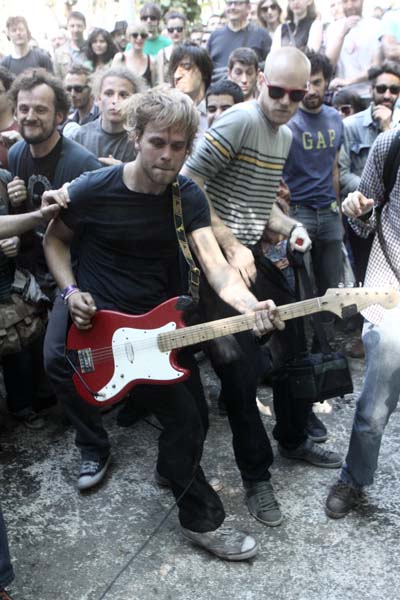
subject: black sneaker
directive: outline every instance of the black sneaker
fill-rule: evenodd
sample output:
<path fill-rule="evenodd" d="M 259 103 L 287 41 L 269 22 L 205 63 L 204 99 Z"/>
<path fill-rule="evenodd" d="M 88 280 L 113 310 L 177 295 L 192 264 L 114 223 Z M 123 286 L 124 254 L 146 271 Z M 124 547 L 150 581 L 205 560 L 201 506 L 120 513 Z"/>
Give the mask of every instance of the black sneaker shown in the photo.
<path fill-rule="evenodd" d="M 42 429 L 46 426 L 46 422 L 44 418 L 39 414 L 31 410 L 21 413 L 13 413 L 14 418 L 20 423 L 24 425 L 27 428 L 33 430 L 38 430 Z"/>
<path fill-rule="evenodd" d="M 348 514 L 352 509 L 362 503 L 363 498 L 363 494 L 362 490 L 354 488 L 339 480 L 331 487 L 331 488 L 326 501 L 325 510 L 326 514 L 330 517 L 336 519 L 342 518 Z"/>
<path fill-rule="evenodd" d="M 314 442 L 319 443 L 325 442 L 328 438 L 328 433 L 326 428 L 324 424 L 316 415 L 311 408 L 307 421 L 306 428 L 306 433 L 310 439 Z"/>
<path fill-rule="evenodd" d="M 105 475 L 109 466 L 111 459 L 110 453 L 107 457 L 96 459 L 98 460 L 84 460 L 81 465 L 78 480 L 78 490 L 86 490 L 96 485 L 101 482 Z"/>
<path fill-rule="evenodd" d="M 193 543 L 222 559 L 232 561 L 246 560 L 254 556 L 258 550 L 258 546 L 256 540 L 251 536 L 245 533 L 223 523 L 220 527 L 213 531 L 202 533 L 192 531 L 181 527 L 184 536 Z"/>
<path fill-rule="evenodd" d="M 266 525 L 271 526 L 277 526 L 281 524 L 283 517 L 278 503 L 275 497 L 272 485 L 270 481 L 262 481 L 258 482 L 245 482 L 244 485 L 246 493 L 246 504 L 251 515 L 256 519 Z"/>
<path fill-rule="evenodd" d="M 278 448 L 281 455 L 286 458 L 305 461 L 319 467 L 328 468 L 340 468 L 342 465 L 342 460 L 339 454 L 322 448 L 312 441 L 311 439 L 307 439 L 306 441 L 294 450 L 289 450 L 278 444 Z"/>

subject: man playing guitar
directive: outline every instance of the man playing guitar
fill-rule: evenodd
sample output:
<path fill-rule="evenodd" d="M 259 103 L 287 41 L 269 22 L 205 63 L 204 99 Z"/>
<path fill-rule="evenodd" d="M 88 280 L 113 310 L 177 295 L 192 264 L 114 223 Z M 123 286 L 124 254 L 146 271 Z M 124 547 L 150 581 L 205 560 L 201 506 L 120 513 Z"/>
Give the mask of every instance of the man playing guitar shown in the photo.
<path fill-rule="evenodd" d="M 76 430 L 76 443 L 83 457 L 77 486 L 80 490 L 92 487 L 103 479 L 110 461 L 110 444 L 97 407 L 85 403 L 77 393 L 72 382 L 73 373 L 65 358 L 65 341 L 69 317 L 79 330 L 91 329 L 93 316 L 99 308 L 141 315 L 168 299 L 185 291 L 179 272 L 179 248 L 173 218 L 171 185 L 178 176 L 186 234 L 209 284 L 221 298 L 241 314 L 255 312 L 255 334 L 262 334 L 284 326 L 272 301 L 259 302 L 247 288 L 237 271 L 228 265 L 212 232 L 208 205 L 203 193 L 193 182 L 178 174 L 190 150 L 198 125 L 197 111 L 189 99 L 176 90 L 164 91 L 151 90 L 131 97 L 127 109 L 127 124 L 136 145 L 137 157 L 132 162 L 84 174 L 64 189 L 44 193 L 45 202 L 59 202 L 63 207 L 58 218 L 51 223 L 46 234 L 44 245 L 48 265 L 63 293 L 57 298 L 50 320 L 45 341 L 45 362 L 47 371 L 56 392 Z M 252 537 L 225 525 L 225 513 L 220 499 L 207 482 L 199 464 L 208 423 L 206 405 L 196 364 L 191 353 L 186 351 L 180 354 L 180 364 L 191 369 L 191 377 L 185 382 L 161 387 L 151 394 L 149 410 L 156 415 L 164 428 L 159 440 L 157 472 L 170 481 L 176 499 L 188 488 L 179 501 L 179 518 L 184 536 L 223 559 L 240 560 L 255 556 L 258 544 Z M 72 270 L 70 247 L 73 240 L 79 259 L 77 269 Z M 146 394 L 146 387 L 142 386 L 139 393 Z"/>

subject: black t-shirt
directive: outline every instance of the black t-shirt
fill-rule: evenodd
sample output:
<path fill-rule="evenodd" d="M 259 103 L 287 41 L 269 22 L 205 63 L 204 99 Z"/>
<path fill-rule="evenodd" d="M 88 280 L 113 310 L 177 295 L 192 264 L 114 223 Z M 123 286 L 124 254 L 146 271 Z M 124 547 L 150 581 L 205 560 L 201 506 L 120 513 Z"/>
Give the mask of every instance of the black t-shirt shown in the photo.
<path fill-rule="evenodd" d="M 50 153 L 43 157 L 37 158 L 32 156 L 29 145 L 26 145 L 23 151 L 20 171 L 18 175 L 25 183 L 28 193 L 28 210 L 34 210 L 40 208 L 41 204 L 41 197 L 44 191 L 52 189 L 56 169 L 59 161 L 63 143 L 62 135 L 59 140 Z"/>
<path fill-rule="evenodd" d="M 186 291 L 181 289 L 181 278 L 179 270 L 179 248 L 173 218 L 172 192 L 170 186 L 160 195 L 136 193 L 128 189 L 123 181 L 123 164 L 84 174 L 69 186 L 70 203 L 68 209 L 62 211 L 61 218 L 66 225 L 79 236 L 80 249 L 77 279 L 80 289 L 91 292 L 99 308 L 108 308 L 134 314 L 142 314 L 169 298 Z M 184 224 L 187 233 L 210 225 L 210 216 L 207 202 L 201 190 L 189 179 L 179 176 Z"/>
<path fill-rule="evenodd" d="M 53 72 L 53 66 L 52 61 L 47 52 L 37 48 L 34 48 L 29 50 L 27 54 L 24 57 L 16 59 L 9 55 L 2 59 L 0 65 L 5 67 L 17 76 L 27 69 L 42 67 L 50 72 Z"/>
<path fill-rule="evenodd" d="M 240 47 L 245 47 L 250 48 L 256 52 L 259 63 L 264 61 L 270 50 L 272 41 L 268 32 L 263 28 L 249 23 L 247 26 L 238 31 L 232 31 L 227 25 L 213 32 L 209 38 L 207 48 L 214 64 L 213 81 L 216 81 L 225 75 L 229 57 L 232 51 Z"/>

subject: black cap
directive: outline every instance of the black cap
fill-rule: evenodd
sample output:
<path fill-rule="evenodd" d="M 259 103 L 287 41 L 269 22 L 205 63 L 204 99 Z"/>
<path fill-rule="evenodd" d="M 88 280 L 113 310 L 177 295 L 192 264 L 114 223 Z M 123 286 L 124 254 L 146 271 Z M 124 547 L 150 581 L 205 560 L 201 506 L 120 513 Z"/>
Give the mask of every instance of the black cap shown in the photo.
<path fill-rule="evenodd" d="M 126 20 L 122 20 L 120 21 L 116 21 L 113 29 L 111 32 L 111 33 L 115 33 L 119 31 L 123 31 L 124 32 L 127 30 L 128 24 Z"/>

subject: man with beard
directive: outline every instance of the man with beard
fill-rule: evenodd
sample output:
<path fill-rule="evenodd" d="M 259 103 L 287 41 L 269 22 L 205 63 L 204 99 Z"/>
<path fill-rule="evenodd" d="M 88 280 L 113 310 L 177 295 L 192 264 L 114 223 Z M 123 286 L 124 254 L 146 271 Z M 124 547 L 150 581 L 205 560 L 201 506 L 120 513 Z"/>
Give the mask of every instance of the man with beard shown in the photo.
<path fill-rule="evenodd" d="M 48 263 L 63 294 L 56 300 L 46 337 L 45 351 L 47 372 L 77 432 L 76 442 L 83 456 L 78 482 L 79 490 L 89 489 L 102 481 L 110 463 L 110 441 L 102 423 L 98 407 L 90 406 L 78 396 L 71 379 L 72 372 L 65 359 L 65 336 L 68 314 L 79 329 L 90 329 L 96 309 L 109 309 L 140 315 L 184 291 L 179 272 L 179 247 L 172 211 L 172 193 L 181 195 L 183 220 L 189 242 L 207 280 L 218 295 L 238 313 L 255 313 L 255 332 L 261 334 L 283 325 L 271 302 L 259 302 L 247 288 L 238 274 L 225 260 L 212 233 L 209 208 L 205 197 L 193 182 L 178 174 L 189 152 L 198 127 L 198 113 L 186 94 L 174 90 L 152 90 L 131 98 L 127 106 L 127 128 L 134 138 L 137 155 L 131 162 L 84 175 L 69 186 L 69 204 L 65 189 L 47 193 L 44 197 L 56 199 L 66 208 L 47 230 L 44 246 Z M 180 352 L 180 360 L 191 369 L 191 379 L 171 385 L 158 386 L 149 399 L 149 407 L 164 427 L 159 439 L 157 473 L 169 482 L 178 504 L 179 519 L 184 537 L 225 560 L 245 560 L 257 554 L 257 544 L 253 538 L 227 525 L 221 501 L 206 480 L 199 464 L 208 423 L 207 408 L 197 368 L 190 351 Z M 79 267 L 73 272 L 70 261 L 69 244 L 77 234 L 80 239 Z M 145 393 L 143 385 L 136 388 Z"/>
<path fill-rule="evenodd" d="M 324 95 L 332 74 L 331 64 L 325 56 L 315 53 L 308 53 L 311 64 L 311 75 L 308 92 L 304 97 L 297 112 L 288 123 L 293 135 L 292 146 L 282 175 L 291 192 L 291 216 L 304 224 L 312 241 L 311 254 L 318 294 L 323 295 L 328 287 L 337 287 L 341 279 L 341 262 L 342 226 L 338 207 L 339 189 L 338 154 L 343 135 L 343 126 L 338 111 L 323 104 Z"/>
<path fill-rule="evenodd" d="M 99 118 L 99 108 L 94 99 L 90 79 L 91 71 L 85 66 L 77 64 L 78 65 L 72 65 L 67 74 L 64 81 L 64 86 L 70 97 L 71 104 L 74 111 L 68 119 L 80 125 L 84 125 Z"/>
<path fill-rule="evenodd" d="M 68 95 L 58 79 L 43 69 L 37 69 L 20 75 L 14 82 L 10 90 L 10 97 L 14 106 L 20 132 L 24 140 L 15 144 L 9 151 L 9 169 L 13 177 L 7 188 L 13 212 L 26 212 L 39 208 L 43 192 L 73 180 L 84 172 L 96 169 L 101 166 L 94 155 L 80 145 L 60 135 L 58 127 L 66 118 L 70 105 Z M 47 267 L 44 260 L 41 244 L 44 229 L 38 228 L 33 235 L 25 234 L 22 239 L 21 251 L 16 262 L 34 274 L 45 293 L 52 295 L 54 284 L 52 278 L 49 279 Z"/>

